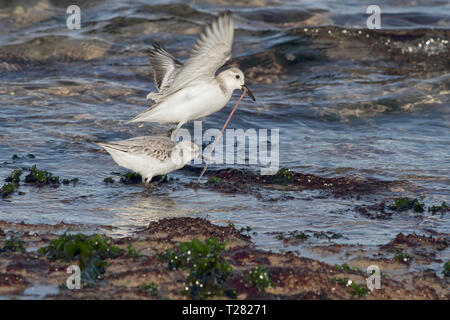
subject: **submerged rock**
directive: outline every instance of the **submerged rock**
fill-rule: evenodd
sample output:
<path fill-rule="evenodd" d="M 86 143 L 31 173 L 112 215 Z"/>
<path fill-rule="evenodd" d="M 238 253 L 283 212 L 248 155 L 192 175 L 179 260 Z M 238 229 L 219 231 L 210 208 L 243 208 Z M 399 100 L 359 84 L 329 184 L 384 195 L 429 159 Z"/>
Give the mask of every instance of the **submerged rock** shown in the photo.
<path fill-rule="evenodd" d="M 87 61 L 97 59 L 103 57 L 107 52 L 110 47 L 110 44 L 96 39 L 91 39 L 83 40 L 65 36 L 50 35 L 32 39 L 22 43 L 9 45 L 1 47 L 0 54 L 0 59 L 6 57 L 10 59 L 13 57 L 22 61 L 33 61 L 44 62 L 57 60 L 62 61 L 69 61 L 80 60 Z"/>

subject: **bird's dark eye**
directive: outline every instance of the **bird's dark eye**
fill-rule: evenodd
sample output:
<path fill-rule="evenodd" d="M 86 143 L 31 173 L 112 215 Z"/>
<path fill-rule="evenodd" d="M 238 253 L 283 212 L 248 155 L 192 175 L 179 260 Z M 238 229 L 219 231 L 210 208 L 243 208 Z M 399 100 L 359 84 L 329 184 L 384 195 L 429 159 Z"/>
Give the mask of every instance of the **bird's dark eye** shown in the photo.
<path fill-rule="evenodd" d="M 240 75 L 236 75 L 235 78 L 238 79 L 240 78 Z"/>

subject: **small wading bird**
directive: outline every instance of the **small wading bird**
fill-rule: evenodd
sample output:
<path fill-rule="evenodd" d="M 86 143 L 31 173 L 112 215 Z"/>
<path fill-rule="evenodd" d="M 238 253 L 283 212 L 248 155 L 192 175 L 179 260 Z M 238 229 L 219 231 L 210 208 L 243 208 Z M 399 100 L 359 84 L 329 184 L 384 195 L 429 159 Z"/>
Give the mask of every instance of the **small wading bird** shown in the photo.
<path fill-rule="evenodd" d="M 155 84 L 158 92 L 153 92 L 147 95 L 147 99 L 151 99 L 156 103 L 151 107 L 128 122 L 178 123 L 171 131 L 179 129 L 186 122 L 202 118 L 222 109 L 228 103 L 235 89 L 242 89 L 255 101 L 254 96 L 246 85 L 243 72 L 239 69 L 233 67 L 221 72 L 216 76 L 216 71 L 230 59 L 234 33 L 234 24 L 231 12 L 224 12 L 203 30 L 196 41 L 189 58 L 184 65 L 159 45 L 154 45 L 149 58 L 153 71 Z"/>
<path fill-rule="evenodd" d="M 199 156 L 199 148 L 195 143 L 184 141 L 177 143 L 173 142 L 170 138 L 158 136 L 142 136 L 120 141 L 106 142 L 96 142 L 107 151 L 118 165 L 134 171 L 138 173 L 142 176 L 143 183 L 148 187 L 153 177 L 163 175 L 179 169 L 183 167 L 193 159 Z"/>

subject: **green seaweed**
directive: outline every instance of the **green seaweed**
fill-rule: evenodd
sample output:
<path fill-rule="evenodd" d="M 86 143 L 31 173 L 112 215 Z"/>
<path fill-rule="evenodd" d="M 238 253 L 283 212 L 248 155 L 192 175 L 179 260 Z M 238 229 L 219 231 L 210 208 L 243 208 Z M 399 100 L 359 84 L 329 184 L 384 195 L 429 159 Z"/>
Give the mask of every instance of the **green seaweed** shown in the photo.
<path fill-rule="evenodd" d="M 75 178 L 71 179 L 63 179 L 61 182 L 63 183 L 61 184 L 68 185 L 71 183 L 75 186 L 79 181 L 79 179 L 78 178 Z"/>
<path fill-rule="evenodd" d="M 19 184 L 20 180 L 20 177 L 22 173 L 22 170 L 14 170 L 5 180 L 5 182 L 12 182 L 16 184 Z"/>
<path fill-rule="evenodd" d="M 366 287 L 360 286 L 355 283 L 353 283 L 349 286 L 351 287 L 350 294 L 351 296 L 356 297 L 365 297 L 366 295 L 370 293 L 370 289 L 369 289 Z"/>
<path fill-rule="evenodd" d="M 241 233 L 246 232 L 247 232 L 247 233 L 251 231 L 253 229 L 249 226 L 245 226 L 247 227 L 241 227 L 240 231 Z"/>
<path fill-rule="evenodd" d="M 307 240 L 310 236 L 304 233 L 305 232 L 299 232 L 301 233 L 296 233 L 294 234 L 294 238 L 298 240 Z"/>
<path fill-rule="evenodd" d="M 397 253 L 394 257 L 394 261 L 395 260 L 402 263 L 409 264 L 411 263 L 412 259 L 413 258 L 409 255 L 405 253 L 398 249 L 397 248 Z"/>
<path fill-rule="evenodd" d="M 58 176 L 54 176 L 53 173 L 43 170 L 38 170 L 35 164 L 29 169 L 17 169 L 12 172 L 4 181 L 12 183 L 15 185 L 6 186 L 6 191 L 10 191 L 14 188 L 18 187 L 20 182 L 20 178 L 24 170 L 29 171 L 29 174 L 25 176 L 24 181 L 26 183 L 38 185 L 43 185 L 48 184 L 57 186 L 62 183 L 66 185 L 70 183 L 76 184 L 79 180 L 78 178 L 69 179 L 65 179 L 61 180 Z M 2 192 L 1 194 L 4 198 L 13 192 Z M 23 192 L 19 194 L 24 194 Z"/>
<path fill-rule="evenodd" d="M 61 182 L 59 176 L 53 176 L 53 173 L 43 170 L 38 170 L 35 164 L 30 170 L 30 172 L 25 178 L 25 182 L 27 183 L 48 184 L 60 184 Z"/>
<path fill-rule="evenodd" d="M 105 183 L 109 183 L 107 184 L 111 183 L 114 183 L 115 182 L 113 178 L 109 177 L 106 178 L 102 181 Z"/>
<path fill-rule="evenodd" d="M 394 253 L 395 254 L 393 258 L 395 260 L 401 263 L 408 264 L 410 264 L 412 260 L 412 257 L 405 253 L 400 249 L 398 248 L 393 247 L 386 250 L 386 251 L 390 253 Z"/>
<path fill-rule="evenodd" d="M 95 284 L 97 280 L 101 279 L 106 270 L 107 264 L 106 259 L 111 258 L 117 258 L 120 254 L 120 247 L 110 246 L 105 238 L 97 234 L 90 236 L 83 234 L 69 234 L 65 233 L 58 238 L 54 240 L 47 246 L 41 248 L 37 251 L 42 254 L 47 258 L 53 260 L 60 260 L 68 262 L 76 261 L 81 271 L 81 279 L 87 284 Z"/>
<path fill-rule="evenodd" d="M 8 197 L 12 194 L 14 193 L 15 189 L 15 185 L 12 183 L 6 183 L 8 184 L 4 184 L 0 189 L 0 194 L 2 198 L 4 198 Z"/>
<path fill-rule="evenodd" d="M 151 296 L 156 297 L 160 294 L 158 294 L 158 289 L 157 285 L 153 282 L 149 283 L 151 284 L 144 283 L 137 288 L 142 291 L 150 294 Z"/>
<path fill-rule="evenodd" d="M 284 235 L 281 233 L 280 233 L 276 235 L 276 239 L 279 240 L 283 240 L 284 239 Z"/>
<path fill-rule="evenodd" d="M 361 270 L 359 268 L 355 267 L 351 267 L 346 263 L 345 263 L 341 265 L 335 264 L 335 269 L 339 271 L 356 271 L 360 272 Z"/>
<path fill-rule="evenodd" d="M 330 280 L 334 283 L 336 283 L 344 287 L 349 287 L 350 289 L 349 294 L 353 297 L 365 297 L 370 291 L 367 287 L 363 287 L 358 285 L 346 277 L 344 278 L 338 278 L 334 277 Z"/>
<path fill-rule="evenodd" d="M 223 180 L 221 178 L 213 176 L 214 177 L 209 178 L 207 182 L 209 184 L 215 183 L 219 183 Z"/>
<path fill-rule="evenodd" d="M 290 169 L 286 168 L 281 168 L 275 175 L 271 176 L 270 177 L 270 181 L 276 183 L 283 184 L 289 184 L 294 176 L 293 172 Z"/>
<path fill-rule="evenodd" d="M 283 241 L 284 240 L 290 241 L 292 240 L 303 241 L 307 240 L 310 236 L 304 232 L 292 231 L 294 232 L 289 232 L 288 234 L 278 233 L 275 235 L 275 239 Z"/>
<path fill-rule="evenodd" d="M 127 184 L 140 184 L 142 181 L 142 176 L 137 173 L 129 171 L 130 172 L 124 173 L 126 174 L 121 175 L 120 180 L 122 183 Z"/>
<path fill-rule="evenodd" d="M 313 234 L 315 238 L 320 239 L 327 239 L 329 240 L 334 239 L 338 239 L 343 238 L 343 235 L 338 233 L 335 233 L 330 231 L 324 232 L 325 231 L 322 231 L 318 232 L 314 232 Z"/>
<path fill-rule="evenodd" d="M 185 283 L 185 288 L 181 293 L 188 296 L 193 299 L 204 299 L 216 296 L 227 296 L 233 299 L 236 295 L 234 291 L 226 286 L 226 282 L 232 272 L 232 268 L 228 262 L 221 258 L 220 254 L 225 248 L 225 243 L 219 241 L 215 238 L 210 238 L 204 241 L 197 239 L 187 242 L 180 243 L 176 251 L 168 250 L 164 253 L 159 255 L 159 258 L 168 262 L 168 270 L 175 270 L 181 269 L 187 271 L 187 277 Z"/>
<path fill-rule="evenodd" d="M 24 245 L 24 241 L 23 241 L 17 237 L 12 237 L 9 239 L 5 240 L 5 242 L 3 248 L 0 249 L 0 253 L 3 252 L 24 252 L 25 250 Z"/>
<path fill-rule="evenodd" d="M 137 250 L 130 244 L 128 244 L 128 255 L 129 257 L 133 257 L 137 258 L 142 256 L 142 253 Z"/>
<path fill-rule="evenodd" d="M 450 209 L 450 207 L 447 206 L 446 202 L 442 202 L 442 204 L 440 206 L 434 205 L 430 207 L 428 207 L 428 212 L 431 212 L 432 214 L 433 215 L 439 212 L 444 212 Z"/>
<path fill-rule="evenodd" d="M 274 287 L 275 283 L 271 281 L 270 277 L 267 271 L 267 268 L 263 266 L 259 266 L 250 270 L 247 279 L 246 277 L 246 282 L 250 284 L 254 287 L 259 291 L 264 292 L 266 288 Z"/>
<path fill-rule="evenodd" d="M 411 209 L 415 212 L 419 212 L 420 213 L 424 212 L 424 203 L 420 203 L 418 199 L 402 198 L 395 198 L 394 200 L 393 198 L 393 203 L 389 204 L 388 207 L 390 209 L 398 212 L 407 211 Z"/>
<path fill-rule="evenodd" d="M 287 179 L 291 179 L 293 176 L 293 174 L 291 170 L 287 168 L 281 168 L 276 174 L 276 176 Z"/>
<path fill-rule="evenodd" d="M 445 277 L 450 277 L 450 261 L 447 261 L 444 265 L 443 272 L 442 272 Z"/>
<path fill-rule="evenodd" d="M 26 157 L 30 159 L 35 159 L 35 155 L 30 153 L 25 156 L 20 156 L 16 154 L 15 153 L 12 157 L 13 160 L 25 159 Z"/>

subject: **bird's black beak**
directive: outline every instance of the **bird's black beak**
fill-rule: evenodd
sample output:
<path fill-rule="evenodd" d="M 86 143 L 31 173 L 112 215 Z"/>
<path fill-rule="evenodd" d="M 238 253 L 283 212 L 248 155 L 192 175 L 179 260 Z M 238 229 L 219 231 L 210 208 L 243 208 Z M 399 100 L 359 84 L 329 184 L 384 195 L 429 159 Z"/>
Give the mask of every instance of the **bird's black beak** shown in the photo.
<path fill-rule="evenodd" d="M 254 101 L 256 101 L 256 100 L 253 94 L 248 87 L 244 84 L 243 86 L 242 84 L 242 90 L 246 92 L 249 97 Z"/>

